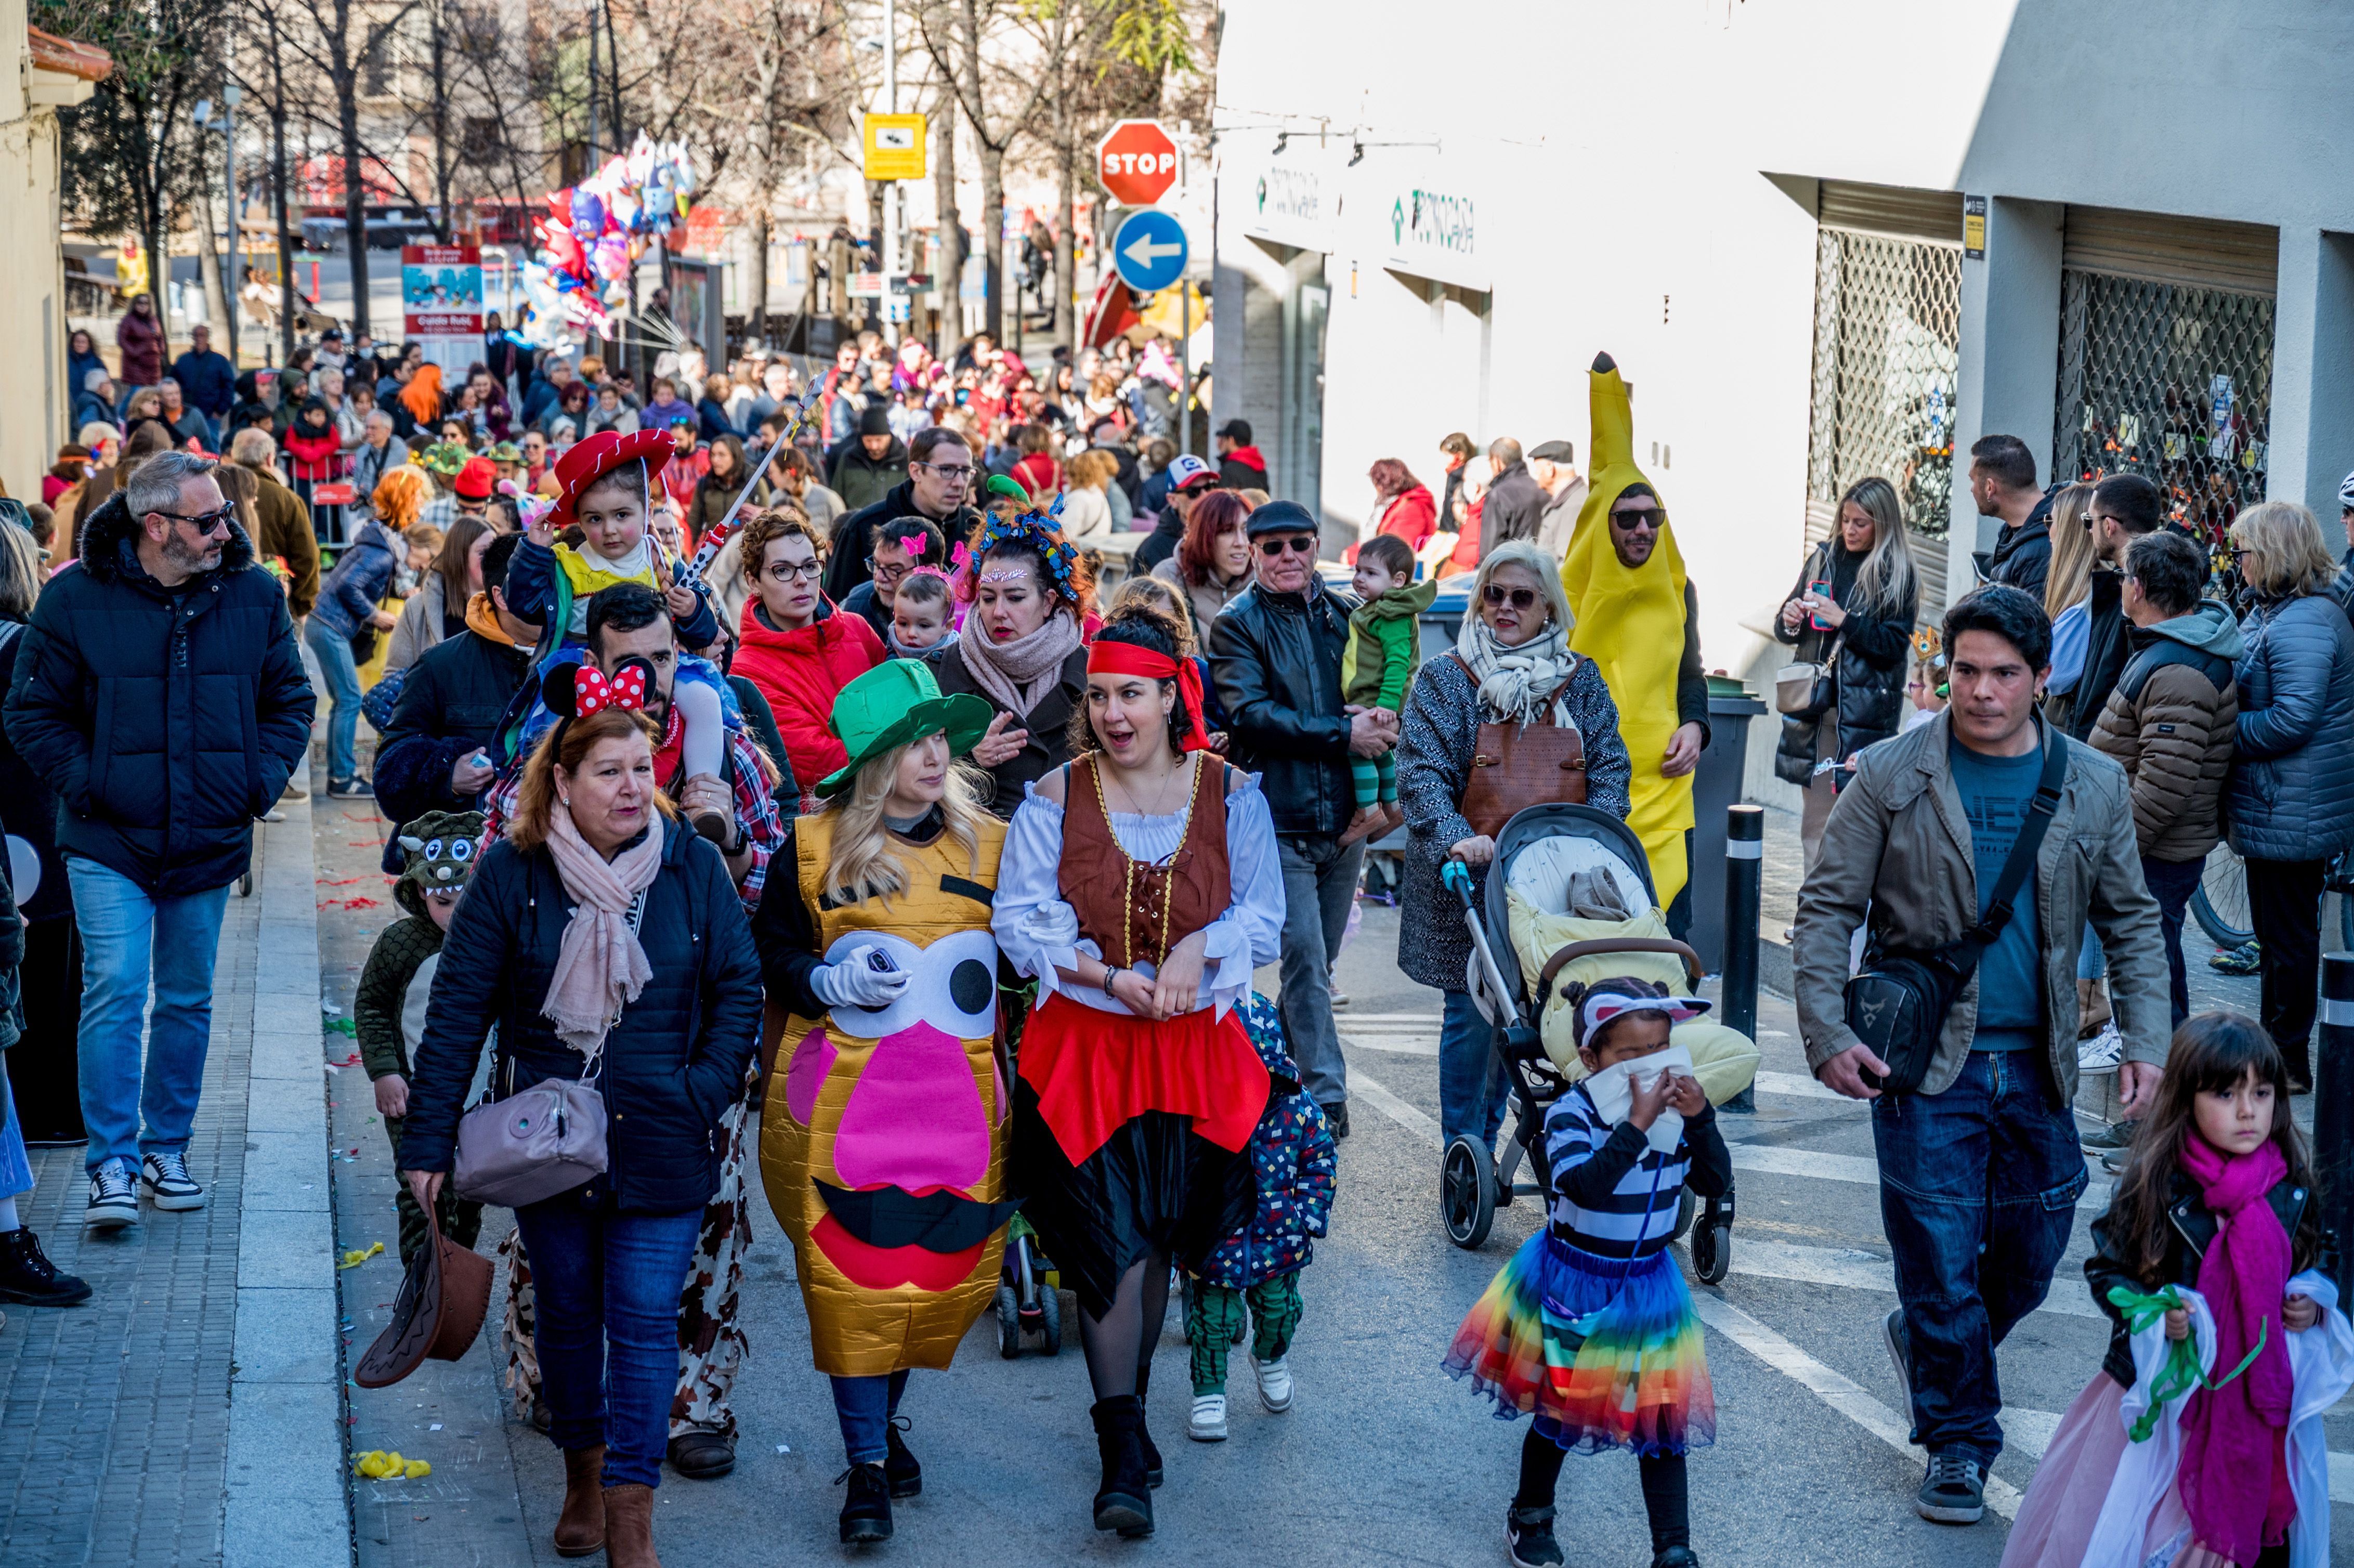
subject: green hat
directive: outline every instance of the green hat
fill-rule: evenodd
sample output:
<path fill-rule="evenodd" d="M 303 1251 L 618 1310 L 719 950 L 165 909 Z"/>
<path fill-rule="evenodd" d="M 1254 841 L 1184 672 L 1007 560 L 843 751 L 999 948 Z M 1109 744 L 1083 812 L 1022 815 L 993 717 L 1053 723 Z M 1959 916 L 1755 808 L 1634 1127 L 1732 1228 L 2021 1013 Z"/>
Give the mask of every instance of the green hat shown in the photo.
<path fill-rule="evenodd" d="M 485 824 L 484 813 L 432 811 L 401 826 L 397 842 L 405 853 L 404 871 L 395 885 L 396 902 L 412 914 L 424 914 L 423 896 L 430 892 L 462 888 L 471 877 L 476 849 Z"/>
<path fill-rule="evenodd" d="M 461 443 L 440 441 L 429 445 L 416 459 L 419 465 L 430 472 L 454 478 L 472 453 Z"/>
<path fill-rule="evenodd" d="M 483 454 L 495 462 L 502 461 L 519 464 L 523 460 L 523 455 L 519 447 L 512 441 L 503 440 L 494 444 Z"/>
<path fill-rule="evenodd" d="M 848 762 L 815 785 L 815 794 L 829 799 L 850 784 L 867 759 L 932 733 L 945 730 L 952 755 L 967 753 L 981 738 L 994 716 L 988 702 L 969 693 L 942 696 L 929 665 L 917 661 L 891 658 L 842 687 L 832 707 L 831 730 L 848 747 Z"/>

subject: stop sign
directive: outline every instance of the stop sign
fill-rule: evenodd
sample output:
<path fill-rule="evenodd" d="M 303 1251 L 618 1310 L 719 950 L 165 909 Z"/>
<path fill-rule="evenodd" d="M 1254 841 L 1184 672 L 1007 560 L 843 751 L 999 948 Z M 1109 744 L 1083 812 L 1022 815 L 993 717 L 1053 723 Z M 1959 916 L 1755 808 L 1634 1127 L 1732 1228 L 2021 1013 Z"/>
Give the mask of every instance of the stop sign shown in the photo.
<path fill-rule="evenodd" d="M 1176 183 L 1179 153 L 1170 135 L 1156 120 L 1126 120 L 1116 122 L 1098 145 L 1098 174 L 1105 189 L 1118 201 L 1128 206 L 1148 206 L 1157 201 Z"/>

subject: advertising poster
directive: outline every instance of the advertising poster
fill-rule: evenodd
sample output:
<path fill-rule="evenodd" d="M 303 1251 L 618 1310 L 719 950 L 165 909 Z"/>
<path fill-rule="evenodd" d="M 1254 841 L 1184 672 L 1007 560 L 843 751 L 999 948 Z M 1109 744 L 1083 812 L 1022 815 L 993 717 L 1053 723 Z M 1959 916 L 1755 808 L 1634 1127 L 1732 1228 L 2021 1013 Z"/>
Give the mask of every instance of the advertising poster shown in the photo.
<path fill-rule="evenodd" d="M 446 380 L 462 376 L 471 363 L 481 358 L 485 311 L 480 247 L 473 246 L 414 245 L 402 247 L 401 287 L 405 338 L 422 344 L 428 359 L 443 366 Z"/>

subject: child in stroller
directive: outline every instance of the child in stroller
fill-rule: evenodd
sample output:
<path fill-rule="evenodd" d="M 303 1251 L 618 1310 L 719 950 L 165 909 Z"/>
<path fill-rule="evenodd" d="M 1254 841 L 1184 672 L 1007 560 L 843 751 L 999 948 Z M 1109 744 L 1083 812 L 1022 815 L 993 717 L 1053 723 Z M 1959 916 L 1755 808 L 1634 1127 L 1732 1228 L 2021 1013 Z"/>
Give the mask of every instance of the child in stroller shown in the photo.
<path fill-rule="evenodd" d="M 1442 1154 L 1442 1213 L 1450 1241 L 1468 1249 L 1479 1247 L 1489 1234 L 1495 1208 L 1549 1190 L 1541 1134 L 1547 1108 L 1588 1071 L 1575 1049 L 1568 987 L 1623 974 L 1679 990 L 1698 984 L 1702 966 L 1691 947 L 1670 938 L 1662 912 L 1657 909 L 1641 843 L 1618 818 L 1593 807 L 1559 802 L 1517 812 L 1500 833 L 1482 902 L 1472 899 L 1469 874 L 1450 865 L 1445 881 L 1463 900 L 1473 947 L 1468 987 L 1484 1015 L 1500 1026 L 1514 1105 L 1511 1139 L 1500 1161 L 1472 1138 L 1458 1138 Z M 1753 1041 L 1723 1024 L 1697 1019 L 1674 1024 L 1674 1043 L 1690 1054 L 1695 1075 L 1712 1106 L 1722 1106 L 1753 1083 L 1760 1054 Z M 1692 1196 L 1681 1199 L 1674 1235 L 1691 1234 L 1694 1271 L 1707 1284 L 1724 1277 L 1735 1199 L 1731 1190 L 1706 1202 L 1696 1229 Z M 1517 1180 L 1523 1157 L 1533 1181 Z"/>

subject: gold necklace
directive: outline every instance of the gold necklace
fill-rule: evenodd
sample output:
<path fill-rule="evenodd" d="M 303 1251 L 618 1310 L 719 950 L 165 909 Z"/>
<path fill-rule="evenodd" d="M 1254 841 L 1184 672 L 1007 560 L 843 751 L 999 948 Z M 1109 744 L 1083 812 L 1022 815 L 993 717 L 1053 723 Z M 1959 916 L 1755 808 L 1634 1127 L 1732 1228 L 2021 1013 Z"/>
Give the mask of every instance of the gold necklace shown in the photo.
<path fill-rule="evenodd" d="M 1197 762 L 1193 765 L 1192 785 L 1185 796 L 1176 851 L 1172 852 L 1168 874 L 1164 882 L 1161 928 L 1155 964 L 1164 963 L 1170 950 L 1169 931 L 1173 915 L 1173 874 L 1178 857 L 1190 832 L 1190 821 L 1198 800 L 1201 769 Z M 1123 901 L 1121 933 L 1124 954 L 1132 968 L 1134 960 L 1133 895 L 1138 863 L 1113 829 L 1110 834 L 1123 862 Z M 1098 794 L 1101 799 L 1101 770 L 1098 763 L 1097 773 Z M 1107 829 L 1110 827 L 1107 812 Z"/>

